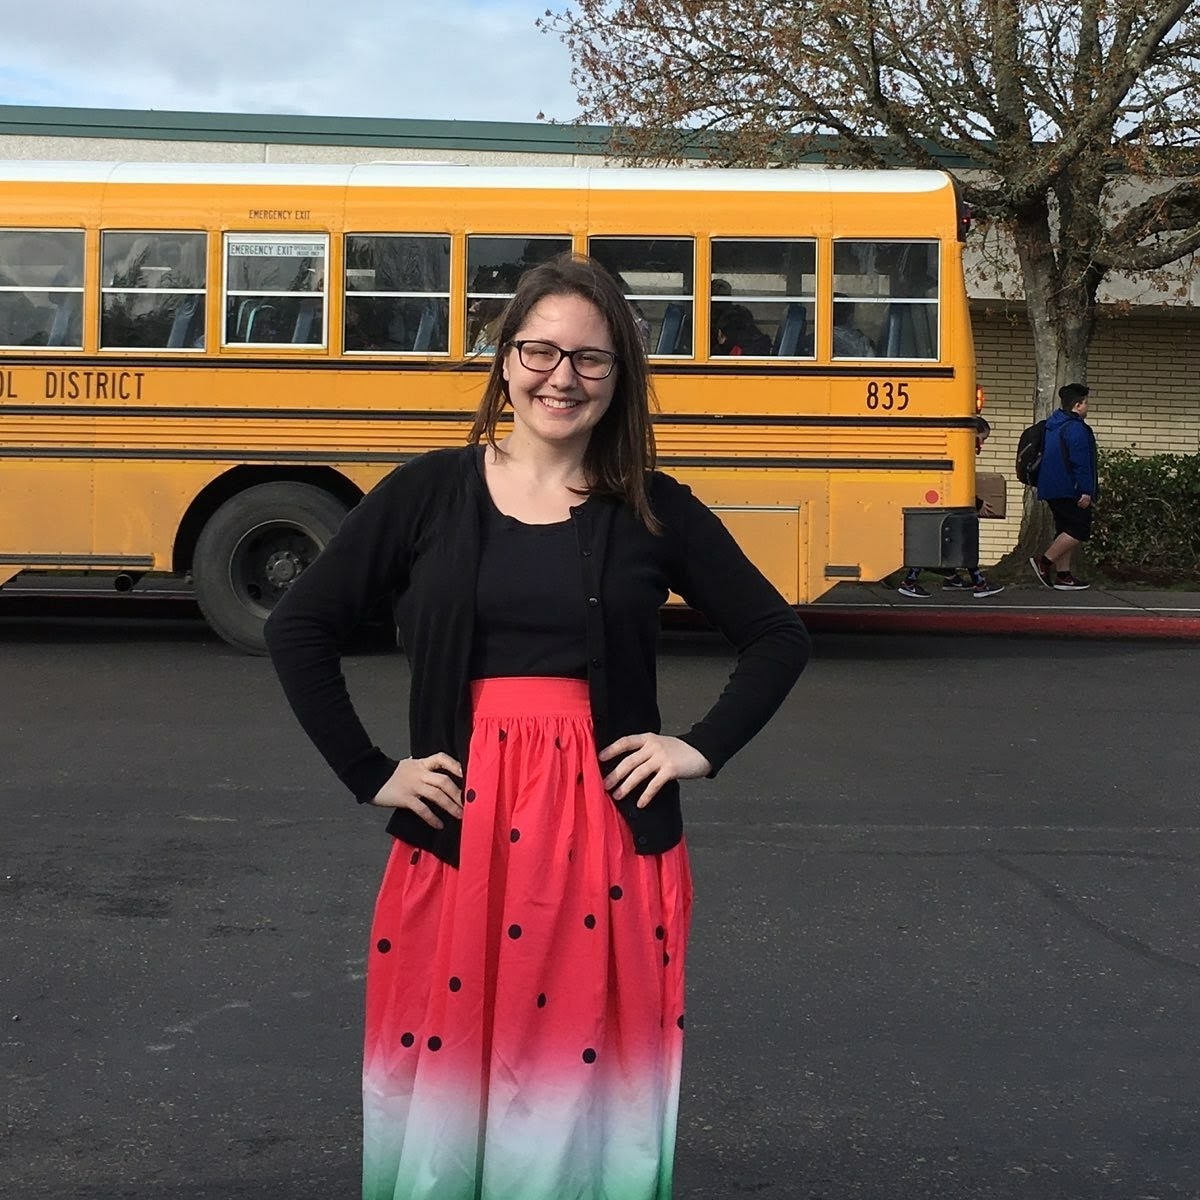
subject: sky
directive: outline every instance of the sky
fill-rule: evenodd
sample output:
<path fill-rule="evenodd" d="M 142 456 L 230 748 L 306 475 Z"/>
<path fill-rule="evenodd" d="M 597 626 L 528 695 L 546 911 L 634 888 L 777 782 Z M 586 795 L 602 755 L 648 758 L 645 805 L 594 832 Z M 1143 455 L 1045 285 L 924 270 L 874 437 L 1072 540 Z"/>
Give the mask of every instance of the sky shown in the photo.
<path fill-rule="evenodd" d="M 64 0 L 51 21 L 40 4 L 5 4 L 5 30 L 0 46 L 0 104 L 104 108 L 533 122 L 541 114 L 567 122 L 578 114 L 568 52 L 556 36 L 539 31 L 534 22 L 547 11 L 547 0 L 281 0 L 120 0 Z"/>

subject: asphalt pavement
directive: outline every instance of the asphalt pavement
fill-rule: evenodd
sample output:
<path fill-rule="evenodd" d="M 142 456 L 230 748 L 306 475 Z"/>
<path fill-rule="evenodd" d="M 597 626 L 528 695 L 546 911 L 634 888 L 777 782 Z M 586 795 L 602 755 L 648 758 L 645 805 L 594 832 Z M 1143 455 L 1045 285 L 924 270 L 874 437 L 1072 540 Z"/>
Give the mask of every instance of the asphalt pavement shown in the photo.
<path fill-rule="evenodd" d="M 812 663 L 775 718 L 717 777 L 688 787 L 687 828 L 696 886 L 675 1200 L 1197 1200 L 1200 1154 L 1200 933 L 1200 828 L 1195 817 L 1195 739 L 1200 691 L 1191 644 L 1047 637 L 849 636 L 819 635 Z M 22 1200 L 350 1200 L 357 1194 L 362 974 L 371 900 L 387 849 L 381 814 L 353 805 L 302 735 L 265 660 L 236 654 L 192 615 L 161 620 L 148 602 L 136 620 L 82 616 L 0 621 L 0 1198 Z M 658 687 L 667 728 L 687 727 L 725 686 L 730 654 L 715 636 L 682 630 L 663 638 Z M 381 746 L 403 752 L 408 676 L 403 656 L 379 650 L 348 657 L 345 670 L 360 711 Z"/>

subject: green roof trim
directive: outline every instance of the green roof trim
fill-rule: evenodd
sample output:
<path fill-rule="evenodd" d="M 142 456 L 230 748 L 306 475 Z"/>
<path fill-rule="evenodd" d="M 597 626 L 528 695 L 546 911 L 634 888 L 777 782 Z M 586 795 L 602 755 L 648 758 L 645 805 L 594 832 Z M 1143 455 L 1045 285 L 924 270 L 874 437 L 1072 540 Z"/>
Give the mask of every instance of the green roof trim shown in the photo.
<path fill-rule="evenodd" d="M 377 147 L 382 150 L 409 149 L 597 156 L 607 153 L 615 133 L 611 126 L 521 122 L 468 121 L 109 109 L 0 105 L 0 134 L 28 137 L 71 137 L 210 142 Z M 931 145 L 930 152 L 945 170 L 976 166 L 968 158 Z M 798 161 L 820 162 L 827 157 L 819 147 L 836 148 L 837 137 L 823 134 Z M 680 147 L 685 157 L 705 159 L 705 142 L 721 135 L 699 134 L 693 144 Z"/>
<path fill-rule="evenodd" d="M 341 145 L 536 153 L 603 154 L 611 135 L 608 127 L 541 123 L 298 116 L 293 115 L 214 113 L 0 105 L 0 134 L 34 137 L 72 137 L 283 144 Z"/>

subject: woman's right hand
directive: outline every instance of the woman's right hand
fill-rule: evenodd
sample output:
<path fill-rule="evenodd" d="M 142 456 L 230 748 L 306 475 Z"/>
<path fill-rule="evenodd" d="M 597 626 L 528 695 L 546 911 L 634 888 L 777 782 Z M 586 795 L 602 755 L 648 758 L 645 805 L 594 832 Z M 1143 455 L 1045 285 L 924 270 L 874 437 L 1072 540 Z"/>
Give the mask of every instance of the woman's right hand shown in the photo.
<path fill-rule="evenodd" d="M 391 776 L 371 801 L 371 805 L 387 808 L 411 810 L 426 823 L 436 829 L 445 828 L 437 809 L 458 819 L 462 819 L 461 791 L 457 781 L 464 775 L 460 764 L 448 754 L 437 753 L 424 758 L 408 758 L 400 761 Z"/>

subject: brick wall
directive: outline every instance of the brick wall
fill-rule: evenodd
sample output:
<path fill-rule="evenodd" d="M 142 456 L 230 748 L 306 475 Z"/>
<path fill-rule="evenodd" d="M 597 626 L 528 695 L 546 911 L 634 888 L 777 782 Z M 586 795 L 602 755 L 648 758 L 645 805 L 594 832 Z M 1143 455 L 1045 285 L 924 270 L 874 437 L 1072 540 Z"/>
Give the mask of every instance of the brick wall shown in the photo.
<path fill-rule="evenodd" d="M 1161 316 L 1121 316 L 1099 321 L 1089 359 L 1090 410 L 1088 420 L 1103 448 L 1127 448 L 1139 454 L 1200 453 L 1200 314 L 1175 312 Z M 1031 422 L 1034 388 L 1032 340 L 1022 314 L 984 310 L 973 312 L 978 380 L 987 393 L 984 414 L 992 425 L 992 434 L 978 460 L 979 471 L 998 471 L 1008 478 L 1007 519 L 981 522 L 981 564 L 990 566 L 1014 546 L 1019 526 L 1024 488 L 1014 479 L 1013 462 L 1019 433 Z"/>

